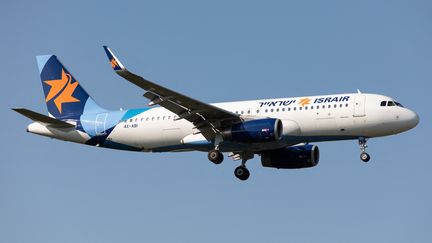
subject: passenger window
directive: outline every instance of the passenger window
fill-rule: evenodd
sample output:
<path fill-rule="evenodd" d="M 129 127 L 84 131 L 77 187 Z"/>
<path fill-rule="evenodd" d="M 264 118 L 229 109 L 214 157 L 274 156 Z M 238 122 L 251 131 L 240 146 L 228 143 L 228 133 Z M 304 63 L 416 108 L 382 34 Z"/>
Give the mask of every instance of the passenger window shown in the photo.
<path fill-rule="evenodd" d="M 334 108 L 337 108 L 337 104 L 336 105 L 335 103 Z"/>
<path fill-rule="evenodd" d="M 306 106 L 305 109 L 306 110 L 309 108 Z"/>
<path fill-rule="evenodd" d="M 147 122 L 149 119 L 149 117 L 147 117 L 146 120 Z"/>
<path fill-rule="evenodd" d="M 325 105 L 322 105 L 322 108 L 325 109 Z"/>
<path fill-rule="evenodd" d="M 286 109 L 289 111 L 291 111 L 291 108 Z"/>
<path fill-rule="evenodd" d="M 299 107 L 299 110 L 302 110 L 302 107 Z"/>
<path fill-rule="evenodd" d="M 382 101 L 380 104 L 380 106 L 386 106 L 386 101 Z"/>
<path fill-rule="evenodd" d="M 328 105 L 328 108 L 331 108 L 331 105 Z"/>
<path fill-rule="evenodd" d="M 168 116 L 167 120 L 168 118 L 168 121 L 171 117 L 172 116 Z"/>
<path fill-rule="evenodd" d="M 154 118 L 154 117 L 152 117 L 151 119 L 153 122 Z"/>
<path fill-rule="evenodd" d="M 344 107 L 343 106 L 343 104 L 340 104 L 340 108 Z"/>
<path fill-rule="evenodd" d="M 282 108 L 282 112 L 286 111 L 285 110 L 285 108 Z"/>
<path fill-rule="evenodd" d="M 279 112 L 279 108 L 278 109 L 277 107 L 276 112 Z"/>
<path fill-rule="evenodd" d="M 312 109 L 315 107 L 313 106 L 309 107 Z"/>
<path fill-rule="evenodd" d="M 348 107 L 349 106 L 348 102 L 346 105 L 345 103 L 345 107 Z"/>
<path fill-rule="evenodd" d="M 256 110 L 257 115 L 259 112 L 259 110 Z"/>
<path fill-rule="evenodd" d="M 266 109 L 265 112 L 266 114 L 268 111 L 268 109 Z"/>
<path fill-rule="evenodd" d="M 273 109 L 269 110 L 272 112 L 275 110 Z"/>
<path fill-rule="evenodd" d="M 294 107 L 293 109 L 295 112 L 296 108 L 296 107 Z"/>

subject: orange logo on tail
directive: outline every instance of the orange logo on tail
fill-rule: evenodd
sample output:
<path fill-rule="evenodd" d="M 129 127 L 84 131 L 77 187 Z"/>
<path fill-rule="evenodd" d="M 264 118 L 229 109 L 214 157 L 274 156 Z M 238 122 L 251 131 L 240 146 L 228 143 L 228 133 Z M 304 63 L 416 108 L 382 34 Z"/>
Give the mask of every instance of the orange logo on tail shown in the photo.
<path fill-rule="evenodd" d="M 73 93 L 78 85 L 78 82 L 72 83 L 74 84 L 71 83 L 72 79 L 71 75 L 67 73 L 62 68 L 62 72 L 61 79 L 55 80 L 51 80 L 43 81 L 47 84 L 51 86 L 51 87 L 47 96 L 46 97 L 46 102 L 48 102 L 54 98 L 56 96 L 57 96 L 54 100 L 54 102 L 59 112 L 62 113 L 62 104 L 65 103 L 77 102 L 81 101 L 72 96 Z"/>
<path fill-rule="evenodd" d="M 112 58 L 110 64 L 111 62 L 111 65 L 113 69 L 118 66 L 118 64 L 116 60 L 114 59 L 116 58 Z"/>

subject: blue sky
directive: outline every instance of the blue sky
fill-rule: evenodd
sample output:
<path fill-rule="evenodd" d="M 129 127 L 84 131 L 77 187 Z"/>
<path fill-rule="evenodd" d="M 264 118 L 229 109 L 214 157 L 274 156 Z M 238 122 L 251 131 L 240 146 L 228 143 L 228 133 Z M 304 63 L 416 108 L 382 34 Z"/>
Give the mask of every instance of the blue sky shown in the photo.
<path fill-rule="evenodd" d="M 2 73 L 1 105 L 2 131 L 0 170 L 0 242 L 16 243 L 99 242 L 352 242 L 432 242 L 432 181 L 429 151 L 431 134 L 430 83 L 432 76 L 432 3 L 428 1 L 130 1 L 6 1 L 0 7 L 0 65 Z M 206 102 L 312 95 L 361 91 L 392 96 L 421 115 L 421 122 L 414 130 L 395 136 L 370 140 L 368 151 L 373 159 L 367 164 L 360 162 L 357 141 L 319 143 L 322 159 L 316 168 L 301 170 L 279 170 L 262 168 L 258 158 L 248 162 L 252 175 L 246 183 L 239 182 L 232 174 L 237 163 L 227 159 L 219 166 L 210 163 L 205 153 L 172 153 L 160 154 L 121 152 L 67 143 L 27 134 L 25 130 L 28 120 L 11 111 L 10 107 L 21 106 L 46 113 L 35 55 L 56 54 L 98 103 L 110 109 L 141 107 L 147 104 L 143 91 L 116 76 L 109 67 L 102 47 L 108 44 L 130 69 L 162 84 Z"/>

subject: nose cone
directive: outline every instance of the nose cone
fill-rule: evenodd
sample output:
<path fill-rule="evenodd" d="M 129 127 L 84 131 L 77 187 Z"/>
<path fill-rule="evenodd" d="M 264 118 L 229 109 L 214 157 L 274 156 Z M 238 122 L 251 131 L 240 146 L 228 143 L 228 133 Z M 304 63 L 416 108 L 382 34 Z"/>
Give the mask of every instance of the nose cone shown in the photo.
<path fill-rule="evenodd" d="M 411 129 L 415 127 L 419 122 L 419 118 L 418 114 L 413 111 L 409 110 L 406 111 L 405 119 L 404 119 L 406 123 L 407 129 Z"/>

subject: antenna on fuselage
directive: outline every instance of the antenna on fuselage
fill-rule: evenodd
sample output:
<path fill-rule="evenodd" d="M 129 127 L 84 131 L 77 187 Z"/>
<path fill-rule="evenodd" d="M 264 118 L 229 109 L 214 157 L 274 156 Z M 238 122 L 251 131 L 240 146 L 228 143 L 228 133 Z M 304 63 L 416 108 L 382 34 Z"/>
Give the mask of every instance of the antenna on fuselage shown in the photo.
<path fill-rule="evenodd" d="M 357 90 L 357 93 L 360 94 L 361 94 L 361 92 L 358 88 Z"/>

